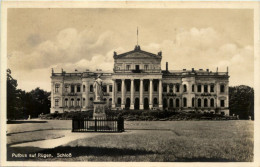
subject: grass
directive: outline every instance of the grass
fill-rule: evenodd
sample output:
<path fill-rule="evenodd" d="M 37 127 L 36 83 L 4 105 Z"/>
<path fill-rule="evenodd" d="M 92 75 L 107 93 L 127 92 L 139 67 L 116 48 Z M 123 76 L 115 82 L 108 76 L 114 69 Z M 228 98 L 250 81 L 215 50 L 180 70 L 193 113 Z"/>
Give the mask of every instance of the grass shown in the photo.
<path fill-rule="evenodd" d="M 167 162 L 171 161 L 184 162 L 194 162 L 198 161 L 215 162 L 248 162 L 253 161 L 253 121 L 126 121 L 125 126 L 126 132 L 118 134 L 102 134 L 89 138 L 78 139 L 62 146 L 51 149 L 41 150 L 40 153 L 50 153 L 55 155 L 57 153 L 72 153 L 72 158 L 59 158 L 39 159 L 41 158 L 27 160 L 48 160 L 53 161 L 57 160 L 62 161 L 146 161 Z M 69 128 L 71 125 L 71 121 L 48 121 L 45 126 L 39 123 L 38 129 L 61 128 L 60 124 L 63 124 L 63 128 Z M 13 151 L 34 152 L 34 148 L 13 148 Z M 44 132 L 45 130 L 41 131 L 36 131 L 31 134 L 36 136 Z M 54 134 L 54 131 L 49 131 L 47 129 L 45 134 Z M 16 131 L 16 135 L 20 134 L 17 129 L 11 131 Z M 23 133 L 26 137 L 29 134 Z M 14 142 L 15 138 L 11 141 Z M 9 160 L 13 160 L 11 157 Z"/>

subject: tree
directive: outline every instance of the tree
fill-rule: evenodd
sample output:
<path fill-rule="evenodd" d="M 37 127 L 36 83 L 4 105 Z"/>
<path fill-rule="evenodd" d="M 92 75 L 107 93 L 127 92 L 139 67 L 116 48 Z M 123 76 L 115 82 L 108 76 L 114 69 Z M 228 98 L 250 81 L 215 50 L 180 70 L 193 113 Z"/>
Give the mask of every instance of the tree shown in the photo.
<path fill-rule="evenodd" d="M 37 88 L 29 92 L 26 92 L 20 89 L 17 89 L 18 83 L 17 85 L 17 80 L 13 79 L 11 75 L 11 70 L 7 68 L 7 118 L 10 119 L 24 119 L 28 118 L 29 114 L 32 118 L 34 117 L 38 117 L 39 114 L 43 113 L 45 114 L 50 113 L 50 100 L 47 98 L 50 96 L 50 92 L 45 91 L 39 88 Z"/>
<path fill-rule="evenodd" d="M 233 115 L 231 114 L 239 115 L 240 119 L 248 119 L 250 115 L 253 120 L 254 118 L 254 89 L 248 86 L 243 85 L 239 85 L 241 86 L 229 87 L 229 104 L 230 114 Z"/>

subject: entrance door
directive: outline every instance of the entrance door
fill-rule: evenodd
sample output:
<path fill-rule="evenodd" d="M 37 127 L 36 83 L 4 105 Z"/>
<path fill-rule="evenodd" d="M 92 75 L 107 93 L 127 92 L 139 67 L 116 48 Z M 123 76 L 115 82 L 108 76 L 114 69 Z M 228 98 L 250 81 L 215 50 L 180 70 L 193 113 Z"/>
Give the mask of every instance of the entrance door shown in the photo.
<path fill-rule="evenodd" d="M 136 98 L 135 101 L 134 108 L 138 110 L 139 108 L 139 98 Z"/>
<path fill-rule="evenodd" d="M 126 101 L 125 108 L 128 109 L 130 108 L 130 98 L 126 98 Z"/>
<path fill-rule="evenodd" d="M 145 98 L 144 101 L 144 109 L 149 109 L 149 102 L 148 98 Z"/>

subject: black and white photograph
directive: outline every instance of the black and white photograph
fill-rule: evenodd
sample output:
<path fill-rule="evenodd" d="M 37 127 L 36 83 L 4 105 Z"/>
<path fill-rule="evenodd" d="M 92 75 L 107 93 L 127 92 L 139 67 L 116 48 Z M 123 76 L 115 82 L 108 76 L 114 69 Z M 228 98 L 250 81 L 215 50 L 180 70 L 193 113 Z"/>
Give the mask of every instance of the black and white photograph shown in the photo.
<path fill-rule="evenodd" d="M 55 166 L 55 161 L 62 164 L 82 162 L 78 165 L 86 165 L 90 162 L 99 162 L 102 167 L 108 162 L 118 162 L 123 166 L 130 162 L 146 162 L 143 166 L 155 163 L 172 165 L 179 163 L 191 166 L 195 163 L 226 164 L 237 166 L 241 163 L 258 166 L 256 154 L 256 114 L 259 103 L 254 99 L 259 97 L 258 65 L 259 26 L 257 2 L 230 2 L 226 7 L 224 2 L 212 4 L 205 2 L 144 2 L 139 1 L 113 2 L 59 2 L 53 2 L 31 3 L 6 1 L 2 7 L 1 39 L 1 126 L 1 150 L 3 166 L 27 166 L 27 163 Z"/>

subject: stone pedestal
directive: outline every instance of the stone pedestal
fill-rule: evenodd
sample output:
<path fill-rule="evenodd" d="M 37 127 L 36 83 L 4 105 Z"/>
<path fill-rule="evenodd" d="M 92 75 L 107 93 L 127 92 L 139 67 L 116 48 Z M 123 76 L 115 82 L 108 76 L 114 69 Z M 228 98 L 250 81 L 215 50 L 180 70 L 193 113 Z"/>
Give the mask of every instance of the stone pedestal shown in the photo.
<path fill-rule="evenodd" d="M 93 119 L 103 118 L 104 120 L 106 117 L 105 110 L 105 106 L 106 102 L 102 101 L 95 101 L 93 102 L 94 108 L 93 115 Z"/>

